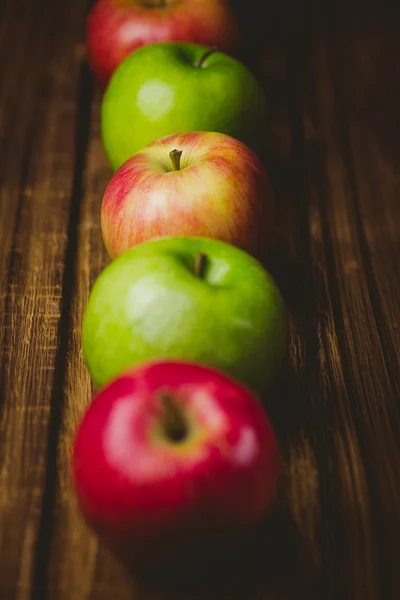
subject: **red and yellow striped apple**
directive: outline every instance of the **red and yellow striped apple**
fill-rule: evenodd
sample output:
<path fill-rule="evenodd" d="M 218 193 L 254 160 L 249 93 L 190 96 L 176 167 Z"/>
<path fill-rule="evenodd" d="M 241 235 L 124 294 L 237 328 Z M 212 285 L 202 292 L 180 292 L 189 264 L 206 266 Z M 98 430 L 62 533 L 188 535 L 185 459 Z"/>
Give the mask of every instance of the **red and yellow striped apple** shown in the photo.
<path fill-rule="evenodd" d="M 246 145 L 233 137 L 213 132 L 190 132 L 170 135 L 153 142 L 122 165 L 109 182 L 104 195 L 101 210 L 101 224 L 104 243 L 111 258 L 115 258 L 137 244 L 155 238 L 167 236 L 198 236 L 218 239 L 231 244 L 255 256 L 264 253 L 272 239 L 275 224 L 273 192 L 268 175 L 259 157 Z"/>
<path fill-rule="evenodd" d="M 214 46 L 229 54 L 237 55 L 240 47 L 240 31 L 234 14 L 228 0 L 98 0 L 94 5 L 88 17 L 86 32 L 86 44 L 89 63 L 97 79 L 106 85 L 115 70 L 127 55 L 141 46 L 156 42 L 172 41 L 197 43 Z"/>

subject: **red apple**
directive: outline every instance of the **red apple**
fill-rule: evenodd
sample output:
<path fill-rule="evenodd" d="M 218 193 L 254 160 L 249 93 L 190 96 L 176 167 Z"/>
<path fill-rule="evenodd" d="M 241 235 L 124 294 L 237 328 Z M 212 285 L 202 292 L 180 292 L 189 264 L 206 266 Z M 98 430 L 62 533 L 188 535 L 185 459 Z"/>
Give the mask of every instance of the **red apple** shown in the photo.
<path fill-rule="evenodd" d="M 106 84 L 114 71 L 126 56 L 140 46 L 155 42 L 172 41 L 191 42 L 214 46 L 229 54 L 237 55 L 240 43 L 239 28 L 228 0 L 98 0 L 90 12 L 87 23 L 86 42 L 88 59 L 95 76 L 102 82 Z"/>
<path fill-rule="evenodd" d="M 101 211 L 101 225 L 104 242 L 111 259 L 116 257 L 135 245 L 153 238 L 168 236 L 192 236 L 214 238 L 232 244 L 253 255 L 260 255 L 272 241 L 275 224 L 273 191 L 266 171 L 257 155 L 242 142 L 224 134 L 209 132 L 191 132 L 170 135 L 153 142 L 122 165 L 109 182 L 104 195 Z"/>
<path fill-rule="evenodd" d="M 89 407 L 77 431 L 73 451 L 72 466 L 78 501 L 88 523 L 111 550 L 137 568 L 159 568 L 171 560 L 176 561 L 198 549 L 208 552 L 221 541 L 250 530 L 263 518 L 274 496 L 277 480 L 277 444 L 275 435 L 267 415 L 257 398 L 249 391 L 220 372 L 193 363 L 168 361 L 147 363 L 123 374 L 102 390 Z"/>

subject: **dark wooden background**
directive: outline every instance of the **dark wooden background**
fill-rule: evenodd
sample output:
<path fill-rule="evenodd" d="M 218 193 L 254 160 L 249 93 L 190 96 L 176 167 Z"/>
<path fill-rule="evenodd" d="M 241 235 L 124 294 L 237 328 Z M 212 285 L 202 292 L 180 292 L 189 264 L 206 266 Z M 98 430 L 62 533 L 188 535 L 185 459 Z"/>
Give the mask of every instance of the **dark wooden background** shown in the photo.
<path fill-rule="evenodd" d="M 0 464 L 0 599 L 94 600 L 219 599 L 393 600 L 400 598 L 400 313 L 400 125 L 400 24 L 398 10 L 382 2 L 348 0 L 268 3 L 249 0 L 237 3 L 247 41 L 247 60 L 265 86 L 270 105 L 271 128 L 265 139 L 265 156 L 276 190 L 280 235 L 278 249 L 271 264 L 288 302 L 291 317 L 290 364 L 270 411 L 281 440 L 284 460 L 278 506 L 257 540 L 250 565 L 231 572 L 215 587 L 202 581 L 179 594 L 133 581 L 97 543 L 80 518 L 71 489 L 68 467 L 71 437 L 92 391 L 80 348 L 82 315 L 91 285 L 108 260 L 101 239 L 99 216 L 102 194 L 111 175 L 99 137 L 99 104 L 101 93 L 86 65 L 83 46 L 85 18 L 89 7 L 83 0 L 55 1 L 3 0 L 0 5 Z"/>

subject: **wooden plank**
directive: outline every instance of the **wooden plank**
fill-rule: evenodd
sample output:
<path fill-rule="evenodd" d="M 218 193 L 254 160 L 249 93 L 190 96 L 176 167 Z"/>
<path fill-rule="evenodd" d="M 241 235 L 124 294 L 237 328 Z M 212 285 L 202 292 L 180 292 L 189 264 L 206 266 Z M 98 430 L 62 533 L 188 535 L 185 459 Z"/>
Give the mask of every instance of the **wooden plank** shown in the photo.
<path fill-rule="evenodd" d="M 361 169 L 361 162 L 370 149 L 377 150 L 382 129 L 369 130 L 371 148 L 366 151 L 365 140 L 353 138 L 350 146 L 347 132 L 353 130 L 348 111 L 354 102 L 363 102 L 365 114 L 373 113 L 373 99 L 362 89 L 374 85 L 374 72 L 358 70 L 354 79 L 354 61 L 360 51 L 374 52 L 371 37 L 353 31 L 348 35 L 343 34 L 339 26 L 345 19 L 343 12 L 333 36 L 335 51 L 340 47 L 340 59 L 336 62 L 324 35 L 313 44 L 310 52 L 311 60 L 303 80 L 303 127 L 307 174 L 309 183 L 310 228 L 317 293 L 320 371 L 323 378 L 321 391 L 329 427 L 327 431 L 330 446 L 331 480 L 329 488 L 330 520 L 323 525 L 330 531 L 329 556 L 332 577 L 327 582 L 333 598 L 397 598 L 394 588 L 393 559 L 400 551 L 398 539 L 399 494 L 396 488 L 400 467 L 399 438 L 398 391 L 387 355 L 387 345 L 393 348 L 393 336 L 384 323 L 390 318 L 387 303 L 399 301 L 388 294 L 386 274 L 390 271 L 393 287 L 398 286 L 398 271 L 389 268 L 396 245 L 389 233 L 381 238 L 387 214 L 377 215 L 370 192 L 376 169 Z M 338 71 L 347 73 L 348 96 L 343 96 Z M 381 61 L 389 50 L 388 39 L 383 36 L 378 40 L 382 47 Z M 380 276 L 374 280 L 371 267 L 373 263 Z M 358 166 L 359 186 L 355 182 L 355 170 Z M 379 69 L 379 59 L 375 54 L 375 68 Z M 391 219 L 398 212 L 391 206 Z M 364 231 L 374 232 L 369 240 Z M 379 257 L 373 242 L 379 244 Z M 378 264 L 383 264 L 383 276 Z"/>
<path fill-rule="evenodd" d="M 296 67 L 292 50 L 298 51 L 300 39 L 295 35 L 289 44 L 284 36 L 276 35 L 267 47 L 261 62 L 259 76 L 263 82 L 269 102 L 271 125 L 266 141 L 265 163 L 269 169 L 275 189 L 279 232 L 279 242 L 276 254 L 267 266 L 271 269 L 284 295 L 288 307 L 290 320 L 289 367 L 268 403 L 270 413 L 280 438 L 283 456 L 281 486 L 278 513 L 271 518 L 275 521 L 266 533 L 272 539 L 264 541 L 265 555 L 259 575 L 261 579 L 260 598 L 319 598 L 323 550 L 320 525 L 325 507 L 323 502 L 324 474 L 326 470 L 326 450 L 324 446 L 324 421 L 319 406 L 317 387 L 315 318 L 310 251 L 308 241 L 307 202 L 301 152 L 298 139 L 298 99 L 296 95 Z"/>
<path fill-rule="evenodd" d="M 356 271 L 361 267 L 365 274 L 373 321 L 373 332 L 369 332 L 370 346 L 362 359 L 358 357 L 366 399 L 362 430 L 365 437 L 364 461 L 370 472 L 371 499 L 374 509 L 376 541 L 382 598 L 396 598 L 400 597 L 400 585 L 396 558 L 400 553 L 400 499 L 398 488 L 400 473 L 400 450 L 398 441 L 400 434 L 399 385 L 400 359 L 399 306 L 400 298 L 400 270 L 397 263 L 400 235 L 400 175 L 398 167 L 400 130 L 400 120 L 397 107 L 400 99 L 400 88 L 392 74 L 396 70 L 395 58 L 400 52 L 400 39 L 391 28 L 381 26 L 372 33 L 360 35 L 356 46 L 353 38 L 347 38 L 346 45 L 353 59 L 343 70 L 337 67 L 343 63 L 343 46 L 334 45 L 333 54 L 342 124 L 340 134 L 351 190 L 351 210 L 354 216 L 354 233 L 359 243 L 361 263 L 351 265 Z M 363 75 L 356 78 L 352 75 L 355 71 Z"/>
<path fill-rule="evenodd" d="M 26 141 L 32 140 L 34 126 L 33 109 L 36 109 L 40 84 L 43 79 L 43 57 L 52 41 L 46 34 L 50 26 L 46 19 L 40 24 L 37 32 L 40 42 L 31 49 L 33 37 L 33 28 L 30 23 L 33 13 L 30 3 L 27 7 L 27 19 L 22 21 L 14 20 L 10 14 L 13 5 L 9 3 L 4 10 L 4 16 L 1 22 L 0 48 L 2 64 L 6 64 L 10 40 L 15 38 L 15 51 L 13 55 L 12 68 L 4 69 L 0 94 L 0 140 L 3 151 L 0 173 L 0 240 L 2 251 L 0 255 L 0 315 L 4 315 L 7 292 L 7 282 L 14 226 L 18 210 L 20 197 L 25 193 L 26 164 L 29 153 L 29 145 L 26 149 Z M 30 69 L 25 73 L 26 55 L 30 52 Z M 6 330 L 1 326 L 1 333 Z"/>
<path fill-rule="evenodd" d="M 93 105 L 90 128 L 90 141 L 87 155 L 84 182 L 84 192 L 78 228 L 78 244 L 73 285 L 72 303 L 70 317 L 68 352 L 66 358 L 66 376 L 64 394 L 64 417 L 61 424 L 57 458 L 58 472 L 53 533 L 48 568 L 48 597 L 81 600 L 91 597 L 91 591 L 95 591 L 94 597 L 131 598 L 130 583 L 113 560 L 102 552 L 98 553 L 97 540 L 85 525 L 77 508 L 69 470 L 71 445 L 77 424 L 92 396 L 90 378 L 83 358 L 81 346 L 81 331 L 83 315 L 90 289 L 96 277 L 109 260 L 102 240 L 100 224 L 100 209 L 102 196 L 112 172 L 105 157 L 101 141 L 99 112 L 101 93 L 97 87 L 97 94 Z"/>
<path fill-rule="evenodd" d="M 302 142 L 306 157 L 304 165 L 307 175 L 308 190 L 310 239 L 316 301 L 315 323 L 318 336 L 318 361 L 320 402 L 325 415 L 326 427 L 325 431 L 329 465 L 325 501 L 328 506 L 323 524 L 325 544 L 325 562 L 327 570 L 324 581 L 324 591 L 328 598 L 343 597 L 359 598 L 360 576 L 367 581 L 365 594 L 367 598 L 377 598 L 373 549 L 370 527 L 371 509 L 364 466 L 356 433 L 349 389 L 353 375 L 343 362 L 339 340 L 342 326 L 337 314 L 339 295 L 333 261 L 333 253 L 342 251 L 343 239 L 334 246 L 330 236 L 348 226 L 347 215 L 342 216 L 342 221 L 337 222 L 327 217 L 327 206 L 332 198 L 344 197 L 343 183 L 339 173 L 328 180 L 327 170 L 336 166 L 337 156 L 325 158 L 324 150 L 330 130 L 322 129 L 312 109 L 324 114 L 330 109 L 331 87 L 331 72 L 322 57 L 306 84 L 310 86 L 303 90 L 304 110 L 302 117 Z M 326 95 L 317 97 L 316 106 L 309 107 L 314 94 L 320 92 L 321 78 L 328 88 Z M 313 47 L 312 56 L 324 57 L 324 41 L 318 41 Z M 355 577 L 345 583 L 346 563 Z"/>
<path fill-rule="evenodd" d="M 0 597 L 26 599 L 31 596 L 35 569 L 41 557 L 39 534 L 46 471 L 48 430 L 51 417 L 51 403 L 61 400 L 53 395 L 54 371 L 58 347 L 62 306 L 64 264 L 68 246 L 69 219 L 74 161 L 74 125 L 80 60 L 77 51 L 85 7 L 80 2 L 43 4 L 41 18 L 37 19 L 37 5 L 28 2 L 8 3 L 3 7 L 2 63 L 5 67 L 1 90 L 2 112 L 0 117 L 2 146 L 8 151 L 2 153 L 0 169 L 0 240 L 2 247 L 0 270 L 1 297 L 0 330 L 2 335 L 0 389 L 1 404 L 0 425 L 0 487 L 2 491 L 0 506 Z M 17 16 L 15 8 L 22 11 L 22 18 Z"/>

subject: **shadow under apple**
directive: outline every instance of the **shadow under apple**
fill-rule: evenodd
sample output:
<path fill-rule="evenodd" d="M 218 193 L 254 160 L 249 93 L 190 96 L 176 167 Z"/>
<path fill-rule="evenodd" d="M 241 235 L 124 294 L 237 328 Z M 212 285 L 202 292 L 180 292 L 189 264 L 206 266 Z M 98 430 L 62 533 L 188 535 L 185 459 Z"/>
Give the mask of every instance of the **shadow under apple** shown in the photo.
<path fill-rule="evenodd" d="M 234 542 L 221 549 L 218 553 L 213 552 L 208 555 L 197 556 L 196 560 L 182 561 L 165 572 L 130 572 L 139 587 L 141 598 L 159 597 L 168 600 L 220 599 L 225 598 L 232 600 L 238 599 L 249 600 L 254 597 L 288 600 L 292 598 L 313 600 L 318 598 L 317 580 L 314 563 L 309 546 L 287 513 L 275 508 L 251 536 L 246 540 Z"/>

